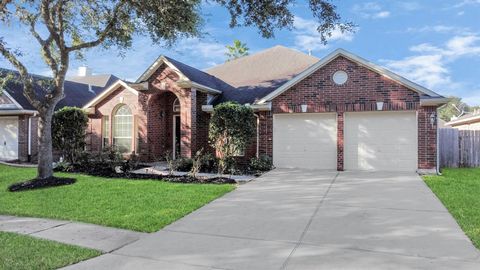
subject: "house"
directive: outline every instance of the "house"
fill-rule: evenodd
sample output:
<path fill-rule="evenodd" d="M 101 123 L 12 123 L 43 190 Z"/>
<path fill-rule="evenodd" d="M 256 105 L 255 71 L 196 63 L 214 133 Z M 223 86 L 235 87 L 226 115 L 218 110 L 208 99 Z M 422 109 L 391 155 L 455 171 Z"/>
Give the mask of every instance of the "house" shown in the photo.
<path fill-rule="evenodd" d="M 460 117 L 452 118 L 450 122 L 445 123 L 446 127 L 450 127 L 455 128 L 461 130 L 480 130 L 480 110 L 475 110 L 474 112 L 466 114 Z"/>
<path fill-rule="evenodd" d="M 126 153 L 136 152 L 142 160 L 157 160 L 170 151 L 177 157 L 190 157 L 201 148 L 208 149 L 208 126 L 210 114 L 216 104 L 226 101 L 234 101 L 251 106 L 257 118 L 257 133 L 243 153 L 243 160 L 260 155 L 272 155 L 275 167 L 355 170 L 435 171 L 437 164 L 437 108 L 449 101 L 445 97 L 342 49 L 338 49 L 321 59 L 284 47 L 278 46 L 202 71 L 162 55 L 134 82 L 117 81 L 85 105 L 90 120 L 87 135 L 87 150 L 98 151 L 109 145 L 114 145 Z"/>
<path fill-rule="evenodd" d="M 234 101 L 251 106 L 257 117 L 257 133 L 249 147 L 243 151 L 245 160 L 257 155 L 271 155 L 276 167 L 351 170 L 435 171 L 437 163 L 437 108 L 448 101 L 445 97 L 340 48 L 320 59 L 280 46 L 276 47 L 202 71 L 165 56 L 159 57 L 133 84 L 119 80 L 83 107 L 89 112 L 88 150 L 98 151 L 107 145 L 115 145 L 127 153 L 135 151 L 143 160 L 155 160 L 172 151 L 175 156 L 190 157 L 199 149 L 208 147 L 208 125 L 210 114 L 216 104 L 226 101 Z"/>
<path fill-rule="evenodd" d="M 14 80 L 7 85 L 1 92 L 0 97 L 0 160 L 11 160 L 32 161 L 37 161 L 37 141 L 38 143 L 37 129 L 38 113 L 23 95 L 23 85 Z M 111 84 L 119 79 L 112 75 L 92 75 L 90 71 L 84 67 L 79 69 L 79 75 L 65 81 L 65 98 L 58 103 L 56 110 L 68 106 L 82 107 L 89 101 L 95 97 Z M 18 77 L 18 73 L 12 70 L 0 69 L 0 74 L 12 74 Z M 43 80 L 50 78 L 38 75 L 31 75 L 36 80 Z M 40 96 L 43 91 L 38 87 L 33 90 Z"/>

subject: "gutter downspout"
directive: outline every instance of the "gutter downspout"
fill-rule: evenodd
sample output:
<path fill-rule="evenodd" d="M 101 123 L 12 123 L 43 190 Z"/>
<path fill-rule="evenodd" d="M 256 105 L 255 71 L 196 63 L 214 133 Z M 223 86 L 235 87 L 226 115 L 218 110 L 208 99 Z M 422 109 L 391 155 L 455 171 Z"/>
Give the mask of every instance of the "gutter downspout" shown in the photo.
<path fill-rule="evenodd" d="M 31 116 L 29 116 L 28 119 L 28 130 L 27 134 L 28 138 L 28 148 L 27 161 L 30 162 L 31 162 L 31 136 L 32 138 L 31 132 L 32 128 L 31 127 Z"/>
<path fill-rule="evenodd" d="M 256 157 L 259 158 L 259 129 L 260 120 L 258 115 L 257 114 L 253 114 L 255 115 L 257 124 L 256 129 Z"/>
<path fill-rule="evenodd" d="M 439 147 L 440 146 L 439 139 L 439 135 L 438 118 L 438 107 L 436 110 L 436 122 L 437 120 L 436 127 L 436 169 L 437 175 L 442 175 L 440 171 L 440 164 Z"/>

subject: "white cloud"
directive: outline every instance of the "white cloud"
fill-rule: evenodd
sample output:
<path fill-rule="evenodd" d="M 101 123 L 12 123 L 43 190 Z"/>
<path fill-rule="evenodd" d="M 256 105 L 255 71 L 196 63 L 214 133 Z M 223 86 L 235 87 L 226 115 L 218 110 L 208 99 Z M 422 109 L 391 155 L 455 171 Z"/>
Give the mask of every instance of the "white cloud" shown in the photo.
<path fill-rule="evenodd" d="M 370 19 L 380 19 L 389 17 L 391 15 L 390 11 L 384 10 L 381 5 L 375 2 L 366 2 L 368 3 L 359 4 L 355 4 L 353 7 L 353 12 L 359 15 L 363 18 Z"/>
<path fill-rule="evenodd" d="M 324 45 L 321 41 L 321 36 L 317 29 L 318 25 L 317 21 L 304 19 L 300 17 L 295 17 L 294 24 L 294 31 L 295 47 L 300 50 L 305 51 L 311 50 L 312 51 L 317 51 L 322 50 L 328 48 L 328 44 Z M 330 37 L 327 37 L 327 42 L 344 41 L 352 41 L 355 35 L 351 32 L 342 32 L 339 28 L 335 28 L 332 32 Z"/>
<path fill-rule="evenodd" d="M 461 95 L 467 93 L 467 98 L 471 97 L 468 93 L 466 84 L 455 81 L 452 77 L 450 68 L 450 64 L 459 58 L 472 57 L 480 57 L 480 36 L 474 35 L 468 35 L 464 36 L 455 36 L 448 40 L 441 46 L 436 46 L 428 43 L 424 43 L 410 47 L 410 51 L 418 55 L 411 56 L 398 60 L 382 60 L 388 67 L 402 75 L 425 86 L 434 90 L 443 91 L 448 94 Z"/>
<path fill-rule="evenodd" d="M 465 6 L 472 5 L 480 4 L 480 0 L 466 0 L 462 1 L 458 3 L 453 6 L 455 8 L 460 8 Z"/>
<path fill-rule="evenodd" d="M 467 28 L 462 28 L 453 26 L 441 25 L 426 25 L 428 26 L 418 27 L 411 27 L 407 28 L 407 32 L 416 33 L 425 33 L 430 32 L 441 33 L 462 32 L 467 32 L 471 31 Z"/>

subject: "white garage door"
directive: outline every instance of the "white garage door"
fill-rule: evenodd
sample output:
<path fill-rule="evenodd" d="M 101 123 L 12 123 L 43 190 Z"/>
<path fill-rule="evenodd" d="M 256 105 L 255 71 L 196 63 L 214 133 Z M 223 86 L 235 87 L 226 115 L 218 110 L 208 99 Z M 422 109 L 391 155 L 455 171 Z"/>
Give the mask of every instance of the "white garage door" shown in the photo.
<path fill-rule="evenodd" d="M 18 159 L 18 117 L 0 117 L 0 160 L 13 160 Z"/>
<path fill-rule="evenodd" d="M 344 166 L 346 170 L 378 170 L 401 171 L 416 171 L 417 167 L 417 121 L 415 112 L 370 112 L 366 113 L 345 113 L 344 144 Z"/>
<path fill-rule="evenodd" d="M 336 114 L 325 113 L 325 114 L 304 113 L 302 114 L 280 114 L 274 115 L 273 126 L 273 157 L 274 165 L 279 168 L 297 168 L 320 169 L 336 169 L 337 145 L 336 147 L 337 134 Z"/>

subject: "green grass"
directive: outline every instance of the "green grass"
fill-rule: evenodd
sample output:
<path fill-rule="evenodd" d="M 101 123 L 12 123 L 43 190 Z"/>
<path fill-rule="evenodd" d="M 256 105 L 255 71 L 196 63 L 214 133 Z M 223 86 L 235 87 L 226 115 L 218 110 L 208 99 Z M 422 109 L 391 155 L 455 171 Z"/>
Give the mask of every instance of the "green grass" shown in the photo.
<path fill-rule="evenodd" d="M 444 169 L 441 176 L 424 176 L 424 179 L 427 184 L 442 202 L 457 221 L 460 226 L 476 247 L 480 249 L 480 168 L 463 168 L 459 169 Z"/>
<path fill-rule="evenodd" d="M 0 269 L 6 270 L 11 269 L 19 270 L 42 269 L 55 269 L 97 256 L 101 254 L 99 251 L 73 246 L 36 238 L 29 236 L 20 235 L 12 233 L 0 232 Z"/>
<path fill-rule="evenodd" d="M 73 185 L 19 192 L 7 192 L 7 186 L 13 183 L 34 178 L 36 174 L 36 169 L 28 168 L 19 168 L 0 165 L 0 214 L 39 217 L 78 221 L 145 232 L 154 232 L 234 189 L 235 185 L 191 184 L 172 183 L 150 180 L 139 180 L 111 179 L 77 174 L 59 173 L 55 176 L 74 177 L 78 181 Z"/>

